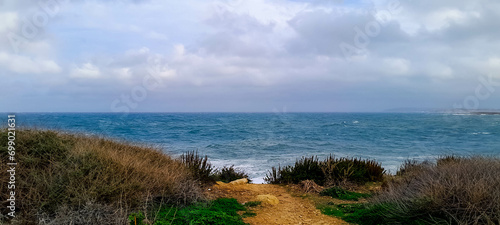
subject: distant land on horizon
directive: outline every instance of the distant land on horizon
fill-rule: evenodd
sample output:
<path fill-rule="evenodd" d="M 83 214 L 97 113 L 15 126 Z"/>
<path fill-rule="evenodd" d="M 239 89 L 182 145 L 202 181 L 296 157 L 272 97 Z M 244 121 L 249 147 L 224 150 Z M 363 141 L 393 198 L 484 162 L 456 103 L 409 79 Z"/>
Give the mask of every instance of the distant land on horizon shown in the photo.
<path fill-rule="evenodd" d="M 445 109 L 423 108 L 419 108 L 406 107 L 402 108 L 395 108 L 384 110 L 384 112 L 405 113 L 455 113 L 476 114 L 489 114 L 493 115 L 496 114 L 500 114 L 500 109 L 477 109 L 473 110 L 461 109 Z"/>

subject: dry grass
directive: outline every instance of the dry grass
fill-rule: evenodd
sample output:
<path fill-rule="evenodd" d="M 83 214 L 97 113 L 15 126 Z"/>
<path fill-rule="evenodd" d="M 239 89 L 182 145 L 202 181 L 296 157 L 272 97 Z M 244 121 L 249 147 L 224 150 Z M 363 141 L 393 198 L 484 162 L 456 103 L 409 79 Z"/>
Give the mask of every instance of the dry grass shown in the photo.
<path fill-rule="evenodd" d="M 310 180 L 303 180 L 305 181 L 301 181 L 299 184 L 300 189 L 305 193 L 316 193 L 316 194 L 320 193 L 323 189 L 324 188 L 320 186 L 315 183 L 314 181 Z"/>
<path fill-rule="evenodd" d="M 390 206 L 388 218 L 397 218 L 412 221 L 419 220 L 423 222 L 449 224 L 500 224 L 500 158 L 489 158 L 477 156 L 460 158 L 460 157 L 449 156 L 438 159 L 436 164 L 426 162 L 422 163 L 408 162 L 403 166 L 401 176 L 386 184 L 385 188 L 376 199 L 376 204 Z"/>
<path fill-rule="evenodd" d="M 110 224 L 110 220 L 117 224 L 122 224 L 132 209 L 148 209 L 148 205 L 166 203 L 186 204 L 202 198 L 202 192 L 199 185 L 192 177 L 189 171 L 179 160 L 175 160 L 156 149 L 147 147 L 143 147 L 107 140 L 100 138 L 66 134 L 50 131 L 23 130 L 16 132 L 16 160 L 19 166 L 16 170 L 17 218 L 13 223 L 26 224 L 55 224 L 61 222 L 75 224 Z M 6 162 L 7 158 L 6 147 L 7 134 L 3 129 L 0 133 L 0 170 L 7 171 Z M 1 200 L 6 198 L 8 176 L 0 176 L 0 190 Z M 97 211 L 101 212 L 100 221 L 95 221 L 96 216 L 91 216 Z M 6 208 L 1 208 L 0 213 L 5 216 Z"/>

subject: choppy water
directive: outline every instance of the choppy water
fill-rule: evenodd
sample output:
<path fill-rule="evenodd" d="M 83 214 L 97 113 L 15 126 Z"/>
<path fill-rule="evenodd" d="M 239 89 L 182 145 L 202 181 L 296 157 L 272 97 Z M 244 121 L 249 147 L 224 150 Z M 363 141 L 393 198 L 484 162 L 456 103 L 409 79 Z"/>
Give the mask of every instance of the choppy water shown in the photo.
<path fill-rule="evenodd" d="M 500 115 L 464 115 L 442 114 L 344 113 L 140 113 L 127 115 L 106 113 L 23 113 L 16 116 L 18 126 L 58 129 L 103 135 L 114 138 L 159 146 L 167 153 L 177 155 L 189 150 L 197 150 L 202 154 L 208 155 L 212 163 L 219 166 L 232 164 L 247 171 L 256 182 L 261 182 L 267 170 L 273 166 L 291 164 L 297 157 L 316 155 L 323 158 L 331 154 L 338 156 L 350 156 L 368 158 L 382 162 L 383 167 L 393 173 L 404 160 L 409 158 L 428 159 L 438 155 L 449 154 L 467 155 L 472 154 L 500 155 Z M 6 124 L 7 114 L 0 114 L 2 122 Z"/>

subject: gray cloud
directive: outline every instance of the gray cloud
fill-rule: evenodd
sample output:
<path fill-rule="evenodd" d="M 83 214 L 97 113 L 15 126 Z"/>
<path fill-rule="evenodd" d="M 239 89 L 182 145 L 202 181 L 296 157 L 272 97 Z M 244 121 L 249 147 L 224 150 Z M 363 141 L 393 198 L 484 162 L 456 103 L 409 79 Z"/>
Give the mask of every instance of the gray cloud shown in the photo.
<path fill-rule="evenodd" d="M 44 32 L 27 43 L 20 54 L 14 54 L 7 39 L 0 40 L 0 79 L 5 80 L 7 94 L 0 96 L 0 111 L 112 111 L 111 102 L 141 86 L 153 67 L 161 68 L 159 78 L 163 84 L 154 90 L 148 90 L 146 99 L 138 104 L 134 111 L 270 111 L 275 108 L 287 107 L 288 111 L 380 111 L 388 108 L 409 107 L 446 108 L 474 93 L 480 77 L 491 76 L 500 81 L 500 57 L 499 32 L 496 26 L 500 13 L 500 3 L 491 0 L 471 1 L 401 1 L 401 11 L 390 16 L 388 20 L 379 23 L 381 31 L 369 37 L 369 43 L 347 61 L 339 46 L 344 43 L 354 46 L 359 30 L 366 33 L 366 27 L 379 19 L 379 13 L 388 8 L 389 1 L 334 2 L 273 1 L 213 1 L 201 3 L 197 1 L 169 2 L 151 0 L 147 1 L 77 1 L 70 4 L 44 28 Z M 29 1 L 20 1 L 0 10 L 5 22 L 0 27 L 0 35 L 20 31 L 22 24 L 20 18 L 38 8 Z M 500 92 L 496 91 L 487 99 L 481 100 L 481 107 L 498 107 Z M 16 108 L 4 107 L 17 101 Z"/>

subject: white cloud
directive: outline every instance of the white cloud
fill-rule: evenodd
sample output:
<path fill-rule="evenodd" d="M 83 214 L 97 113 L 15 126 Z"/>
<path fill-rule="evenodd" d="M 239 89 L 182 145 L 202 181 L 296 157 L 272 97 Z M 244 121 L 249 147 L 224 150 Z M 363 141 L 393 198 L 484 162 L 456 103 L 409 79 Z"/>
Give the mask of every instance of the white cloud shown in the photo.
<path fill-rule="evenodd" d="M 116 68 L 112 69 L 114 76 L 120 79 L 124 79 L 126 80 L 131 78 L 132 77 L 132 73 L 130 68 L 126 67 L 121 67 L 123 68 Z"/>
<path fill-rule="evenodd" d="M 383 60 L 387 67 L 385 68 L 388 69 L 384 71 L 385 73 L 395 75 L 400 75 L 404 76 L 405 75 L 409 75 L 411 63 L 408 60 L 400 58 L 388 58 Z"/>
<path fill-rule="evenodd" d="M 164 41 L 167 41 L 168 39 L 168 37 L 164 34 L 159 33 L 154 31 L 150 31 L 150 32 L 146 34 L 146 37 L 152 39 Z"/>
<path fill-rule="evenodd" d="M 9 54 L 4 52 L 0 52 L 0 65 L 5 68 L 6 68 L 12 72 L 20 74 L 50 74 L 57 73 L 61 72 L 61 68 L 57 63 L 52 60 L 43 59 L 39 58 L 32 58 L 24 56 Z"/>
<path fill-rule="evenodd" d="M 18 25 L 18 14 L 14 12 L 0 12 L 0 18 L 2 18 L 2 22 L 0 24 L 0 34 L 5 34 L 9 31 L 14 30 Z"/>
<path fill-rule="evenodd" d="M 449 27 L 450 23 L 463 24 L 467 22 L 471 19 L 480 17 L 480 14 L 476 11 L 469 11 L 465 12 L 458 9 L 444 9 L 437 11 L 433 12 L 426 16 L 424 20 L 424 26 L 431 31 L 434 31 Z"/>
<path fill-rule="evenodd" d="M 79 67 L 74 67 L 71 71 L 70 76 L 76 78 L 86 78 L 95 79 L 101 77 L 101 73 L 99 68 L 94 65 L 90 63 L 86 63 Z"/>

